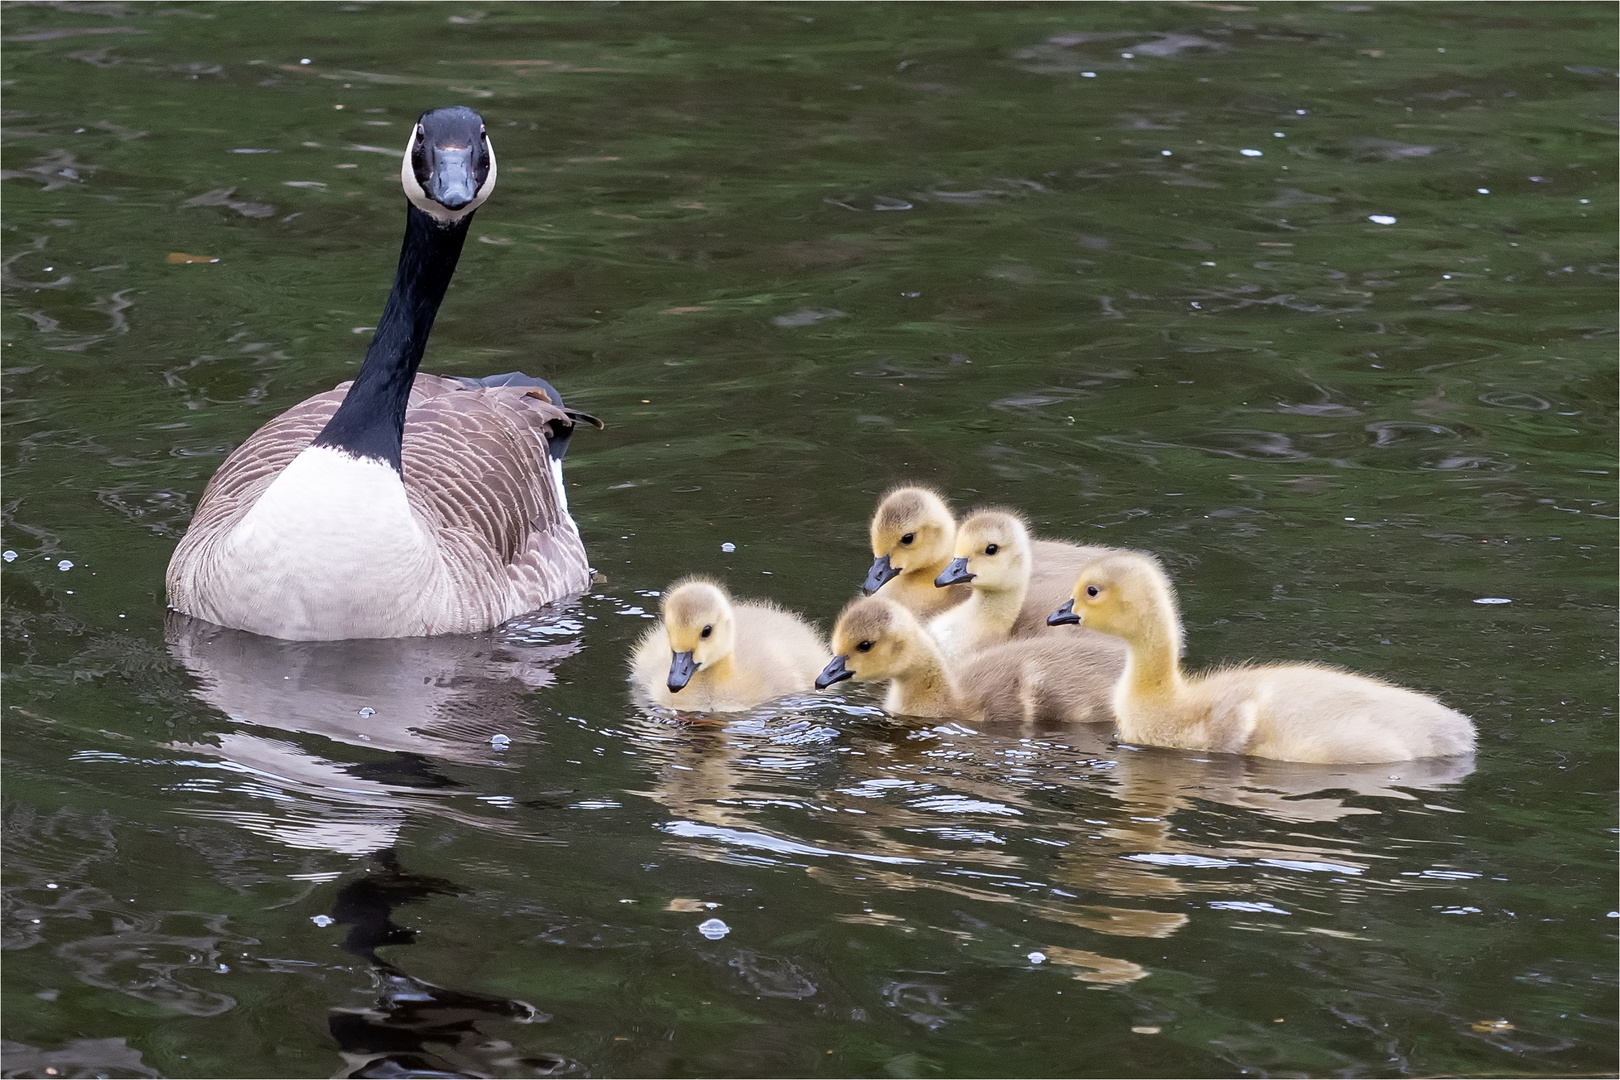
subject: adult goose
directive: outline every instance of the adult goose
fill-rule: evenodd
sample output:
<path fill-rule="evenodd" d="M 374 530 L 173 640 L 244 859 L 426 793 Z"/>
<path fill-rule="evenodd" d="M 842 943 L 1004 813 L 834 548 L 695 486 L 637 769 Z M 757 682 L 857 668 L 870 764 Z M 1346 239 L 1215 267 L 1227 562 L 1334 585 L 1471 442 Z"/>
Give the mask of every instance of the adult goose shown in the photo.
<path fill-rule="evenodd" d="M 394 286 L 356 379 L 301 402 L 266 424 L 229 455 L 211 480 L 167 571 L 167 594 L 173 609 L 228 627 L 293 640 L 405 637 L 479 631 L 588 587 L 590 572 L 579 534 L 567 510 L 560 465 L 576 420 L 600 423 L 566 408 L 550 383 L 516 373 L 475 380 L 417 374 L 427 339 L 461 251 L 474 212 L 489 197 L 498 173 L 484 123 L 473 110 L 453 106 L 424 113 L 415 126 L 400 171 L 409 207 Z"/>

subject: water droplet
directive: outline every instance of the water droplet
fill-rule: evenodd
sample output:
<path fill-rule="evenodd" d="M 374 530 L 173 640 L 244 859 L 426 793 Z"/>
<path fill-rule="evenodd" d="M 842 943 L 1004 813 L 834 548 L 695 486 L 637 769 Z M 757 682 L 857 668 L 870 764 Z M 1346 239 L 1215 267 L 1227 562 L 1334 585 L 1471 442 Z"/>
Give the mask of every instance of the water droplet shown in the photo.
<path fill-rule="evenodd" d="M 1476 189 L 1476 193 L 1484 195 L 1491 193 L 1488 188 L 1481 187 Z"/>
<path fill-rule="evenodd" d="M 1258 157 L 1263 156 L 1263 152 L 1257 149 L 1249 148 L 1244 148 L 1239 151 L 1242 156 L 1249 157 Z"/>
<path fill-rule="evenodd" d="M 1045 954 L 1039 951 L 1033 951 L 1027 954 L 1027 959 L 1033 964 L 1039 964 L 1044 962 L 1047 958 Z"/>
<path fill-rule="evenodd" d="M 302 65 L 310 65 L 313 61 L 309 58 L 301 58 L 299 62 L 301 66 Z"/>
<path fill-rule="evenodd" d="M 490 744 L 492 748 L 498 751 L 507 749 L 510 745 L 511 741 L 509 737 L 504 734 L 494 734 L 490 739 Z"/>
<path fill-rule="evenodd" d="M 64 572 L 71 570 L 75 564 L 71 560 L 63 559 L 57 565 L 58 570 Z"/>
<path fill-rule="evenodd" d="M 14 562 L 18 556 L 16 551 L 8 549 L 1 553 L 0 554 L 0 558 L 3 558 L 5 562 Z"/>
<path fill-rule="evenodd" d="M 311 916 L 311 920 L 316 926 L 324 928 L 333 924 L 335 920 L 329 916 L 321 914 Z"/>
<path fill-rule="evenodd" d="M 358 715 L 362 718 L 368 718 L 376 713 L 372 707 L 363 707 L 358 711 Z"/>
<path fill-rule="evenodd" d="M 730 928 L 725 922 L 717 918 L 710 918 L 699 924 L 698 931 L 706 938 L 710 940 L 719 940 L 730 934 Z"/>
<path fill-rule="evenodd" d="M 1382 225 L 1391 225 L 1397 223 L 1397 218 L 1390 215 L 1377 214 L 1370 215 L 1368 219 L 1374 223 Z"/>
<path fill-rule="evenodd" d="M 721 544 L 721 551 L 724 553 L 731 553 L 736 551 L 736 544 L 729 542 L 725 542 Z"/>
<path fill-rule="evenodd" d="M 1166 149 L 1160 151 L 1161 155 L 1167 157 L 1173 156 L 1170 150 Z"/>

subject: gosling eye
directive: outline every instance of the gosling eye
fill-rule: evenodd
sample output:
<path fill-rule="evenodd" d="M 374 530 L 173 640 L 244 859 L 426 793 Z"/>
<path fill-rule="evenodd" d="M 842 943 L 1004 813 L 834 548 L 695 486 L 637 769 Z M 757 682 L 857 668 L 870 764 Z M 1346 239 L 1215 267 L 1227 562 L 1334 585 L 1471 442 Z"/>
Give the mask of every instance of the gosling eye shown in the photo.
<path fill-rule="evenodd" d="M 993 543 L 986 546 L 984 553 L 988 556 L 994 556 L 999 550 L 999 546 Z"/>
<path fill-rule="evenodd" d="M 1095 597 L 1099 595 L 1100 589 L 1094 585 L 1089 585 L 1086 589 L 1086 594 L 1090 597 Z"/>
<path fill-rule="evenodd" d="M 872 642 L 868 640 L 863 640 L 857 644 L 857 651 L 864 653 L 870 652 L 873 646 Z"/>
<path fill-rule="evenodd" d="M 908 545 L 912 544 L 915 538 L 915 533 L 907 533 L 902 536 L 901 541 L 902 545 Z"/>
<path fill-rule="evenodd" d="M 706 625 L 701 629 L 700 637 L 707 639 L 711 636 L 713 627 L 710 625 Z"/>

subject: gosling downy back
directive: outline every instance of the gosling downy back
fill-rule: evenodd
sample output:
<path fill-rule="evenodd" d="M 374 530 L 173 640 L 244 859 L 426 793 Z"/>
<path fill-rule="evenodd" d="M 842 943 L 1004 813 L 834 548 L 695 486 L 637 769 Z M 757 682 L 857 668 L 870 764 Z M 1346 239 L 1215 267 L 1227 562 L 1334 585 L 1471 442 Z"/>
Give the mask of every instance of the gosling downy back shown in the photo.
<path fill-rule="evenodd" d="M 474 213 L 493 190 L 497 169 L 482 118 L 460 107 L 426 112 L 414 128 L 401 166 L 408 218 L 394 285 L 363 364 L 353 382 L 307 399 L 264 425 L 226 458 L 203 493 L 191 525 L 170 561 L 166 585 L 171 608 L 212 622 L 273 637 L 304 640 L 432 635 L 479 631 L 589 586 L 589 566 L 564 494 L 560 461 L 575 421 L 591 419 L 566 408 L 550 383 L 515 373 L 479 381 L 419 375 L 417 370 Z"/>
<path fill-rule="evenodd" d="M 832 636 L 833 657 L 815 681 L 819 689 L 846 679 L 890 682 L 885 709 L 899 715 L 952 718 L 969 721 L 1084 722 L 1110 719 L 1109 697 L 1123 662 L 1118 649 L 1097 649 L 1085 639 L 1008 642 L 955 658 L 947 657 L 919 621 L 902 606 L 877 596 L 854 600 L 839 617 Z"/>

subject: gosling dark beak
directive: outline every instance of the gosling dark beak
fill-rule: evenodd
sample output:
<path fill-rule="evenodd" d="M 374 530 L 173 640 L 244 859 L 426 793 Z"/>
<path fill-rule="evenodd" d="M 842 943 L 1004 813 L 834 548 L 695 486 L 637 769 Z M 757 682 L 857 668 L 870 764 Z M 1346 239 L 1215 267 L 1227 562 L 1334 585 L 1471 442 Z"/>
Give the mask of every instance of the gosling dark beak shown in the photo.
<path fill-rule="evenodd" d="M 819 690 L 825 689 L 834 683 L 853 678 L 854 673 L 845 666 L 845 657 L 840 655 L 834 657 L 824 668 L 815 681 L 815 687 Z"/>
<path fill-rule="evenodd" d="M 1074 602 L 1072 598 L 1046 618 L 1047 625 L 1053 626 L 1082 623 L 1082 617 L 1073 611 Z"/>
<path fill-rule="evenodd" d="M 968 558 L 956 558 L 951 561 L 946 568 L 935 580 L 936 587 L 945 587 L 957 584 L 971 582 L 977 576 L 967 571 Z"/>
<path fill-rule="evenodd" d="M 689 650 L 682 652 L 674 652 L 667 683 L 668 689 L 673 693 L 677 693 L 685 687 L 693 676 L 699 665 L 693 658 L 693 652 Z"/>
<path fill-rule="evenodd" d="M 892 567 L 889 555 L 885 554 L 874 561 L 863 585 L 863 590 L 866 595 L 871 595 L 899 574 L 902 570 Z"/>

